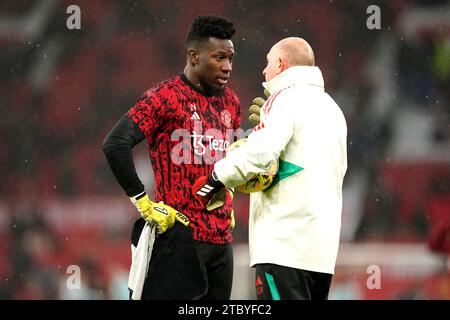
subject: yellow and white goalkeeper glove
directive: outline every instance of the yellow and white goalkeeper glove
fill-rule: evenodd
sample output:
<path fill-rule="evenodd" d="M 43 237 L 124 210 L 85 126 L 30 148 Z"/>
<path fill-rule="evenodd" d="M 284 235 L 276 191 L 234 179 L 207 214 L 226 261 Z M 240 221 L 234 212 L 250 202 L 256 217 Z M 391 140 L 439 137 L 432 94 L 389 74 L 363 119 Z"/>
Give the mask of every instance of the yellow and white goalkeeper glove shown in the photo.
<path fill-rule="evenodd" d="M 164 204 L 162 201 L 158 203 L 152 202 L 149 198 L 147 194 L 144 192 L 134 197 L 130 197 L 131 202 L 133 203 L 141 215 L 143 219 L 157 227 L 157 233 L 162 234 L 174 225 L 176 220 L 180 222 L 186 226 L 188 226 L 189 222 L 189 218 L 180 212 L 169 206 Z"/>
<path fill-rule="evenodd" d="M 230 218 L 231 219 L 230 226 L 231 231 L 235 230 L 234 229 L 236 224 L 234 212 L 234 208 L 233 210 L 232 208 Z M 232 202 L 234 198 L 234 188 L 230 188 L 229 192 Z"/>
<path fill-rule="evenodd" d="M 250 112 L 249 116 L 249 120 L 257 126 L 260 122 L 260 111 L 262 107 L 265 103 L 267 98 L 269 98 L 270 94 L 267 89 L 264 89 L 264 94 L 266 98 L 266 99 L 259 97 L 256 98 L 251 102 L 254 103 L 250 106 L 249 111 Z"/>

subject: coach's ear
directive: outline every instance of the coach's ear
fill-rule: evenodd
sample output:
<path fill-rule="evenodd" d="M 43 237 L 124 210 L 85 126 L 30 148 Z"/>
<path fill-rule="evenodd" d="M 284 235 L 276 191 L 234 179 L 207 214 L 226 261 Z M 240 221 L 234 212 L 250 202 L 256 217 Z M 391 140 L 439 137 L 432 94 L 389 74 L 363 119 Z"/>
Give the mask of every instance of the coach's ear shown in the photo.
<path fill-rule="evenodd" d="M 199 56 L 197 51 L 194 49 L 189 49 L 188 52 L 188 56 L 189 60 L 192 65 L 196 65 L 198 62 L 198 56 Z"/>

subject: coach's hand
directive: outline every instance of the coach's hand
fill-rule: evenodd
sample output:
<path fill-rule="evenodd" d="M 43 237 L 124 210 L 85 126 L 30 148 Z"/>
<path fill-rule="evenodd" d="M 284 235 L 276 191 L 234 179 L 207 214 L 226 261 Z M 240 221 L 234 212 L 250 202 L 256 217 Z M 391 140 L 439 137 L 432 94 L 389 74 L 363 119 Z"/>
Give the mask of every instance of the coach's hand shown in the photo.
<path fill-rule="evenodd" d="M 166 205 L 162 202 L 157 203 L 150 201 L 148 196 L 145 192 L 141 194 L 134 197 L 130 197 L 130 199 L 137 209 L 141 215 L 143 219 L 157 227 L 157 233 L 159 234 L 164 233 L 168 229 L 174 225 L 176 220 L 182 223 L 187 227 L 189 223 L 189 219 L 185 215 L 171 207 Z"/>
<path fill-rule="evenodd" d="M 218 179 L 214 171 L 207 176 L 202 176 L 197 179 L 194 184 L 192 188 L 193 195 L 197 199 L 202 203 L 203 207 L 207 208 L 208 210 L 212 210 L 212 208 L 215 198 L 219 192 L 221 192 L 219 195 L 223 193 L 224 186 Z"/>
<path fill-rule="evenodd" d="M 262 107 L 266 101 L 267 98 L 269 98 L 270 94 L 267 90 L 268 89 L 264 89 L 264 94 L 266 98 L 266 99 L 259 97 L 256 98 L 251 102 L 254 103 L 250 106 L 249 111 L 250 112 L 249 119 L 252 123 L 256 124 L 256 125 L 260 123 L 260 111 Z"/>

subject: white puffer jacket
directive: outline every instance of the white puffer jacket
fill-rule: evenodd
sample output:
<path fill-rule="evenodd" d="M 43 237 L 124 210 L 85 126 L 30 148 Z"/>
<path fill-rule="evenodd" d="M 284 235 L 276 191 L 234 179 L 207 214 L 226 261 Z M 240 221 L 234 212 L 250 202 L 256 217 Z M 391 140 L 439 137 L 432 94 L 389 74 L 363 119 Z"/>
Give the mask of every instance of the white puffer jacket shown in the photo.
<path fill-rule="evenodd" d="M 251 194 L 250 204 L 249 231 L 250 264 L 269 263 L 305 270 L 333 274 L 338 250 L 341 224 L 343 178 L 347 169 L 347 152 L 346 148 L 347 128 L 344 116 L 339 107 L 325 91 L 322 73 L 318 67 L 297 66 L 289 68 L 263 85 L 272 94 L 261 110 L 261 122 L 250 135 L 247 143 L 215 164 L 215 170 L 220 181 L 230 188 L 241 184 L 255 174 L 265 172 L 271 161 L 279 160 L 279 170 L 275 182 L 268 190 Z"/>

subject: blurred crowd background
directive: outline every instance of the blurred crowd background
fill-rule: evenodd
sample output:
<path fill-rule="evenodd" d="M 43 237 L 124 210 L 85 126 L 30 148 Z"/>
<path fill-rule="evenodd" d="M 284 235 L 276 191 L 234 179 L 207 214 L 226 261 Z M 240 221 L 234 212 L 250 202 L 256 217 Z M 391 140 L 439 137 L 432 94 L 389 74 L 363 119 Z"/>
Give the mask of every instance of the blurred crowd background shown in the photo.
<path fill-rule="evenodd" d="M 324 73 L 326 89 L 342 108 L 348 123 L 348 170 L 345 180 L 341 247 L 330 299 L 450 299 L 450 73 L 450 6 L 447 1 L 272 1 L 268 0 L 236 1 L 111 1 L 107 0 L 15 1 L 0 1 L 0 299 L 126 299 L 128 270 L 131 261 L 129 240 L 132 224 L 138 215 L 110 172 L 101 149 L 101 143 L 114 124 L 148 87 L 182 72 L 185 64 L 184 45 L 187 32 L 195 16 L 210 14 L 223 16 L 234 22 L 237 30 L 233 40 L 237 54 L 230 83 L 242 102 L 242 129 L 251 128 L 247 118 L 251 99 L 262 94 L 263 69 L 267 52 L 274 43 L 287 36 L 302 36 L 315 49 L 316 63 Z M 253 282 L 247 256 L 248 197 L 240 194 L 235 201 L 237 225 L 235 232 L 235 283 L 233 299 L 250 299 L 254 297 Z M 138 172 L 151 195 L 154 182 L 144 143 L 134 150 Z M 81 8 L 81 30 L 68 30 L 66 8 L 73 3 Z M 381 9 L 381 29 L 367 29 L 367 7 L 374 4 Z M 67 286 L 68 268 L 74 265 L 81 269 L 81 288 L 72 290 Z M 381 288 L 370 289 L 367 281 L 371 265 L 381 269 Z"/>

